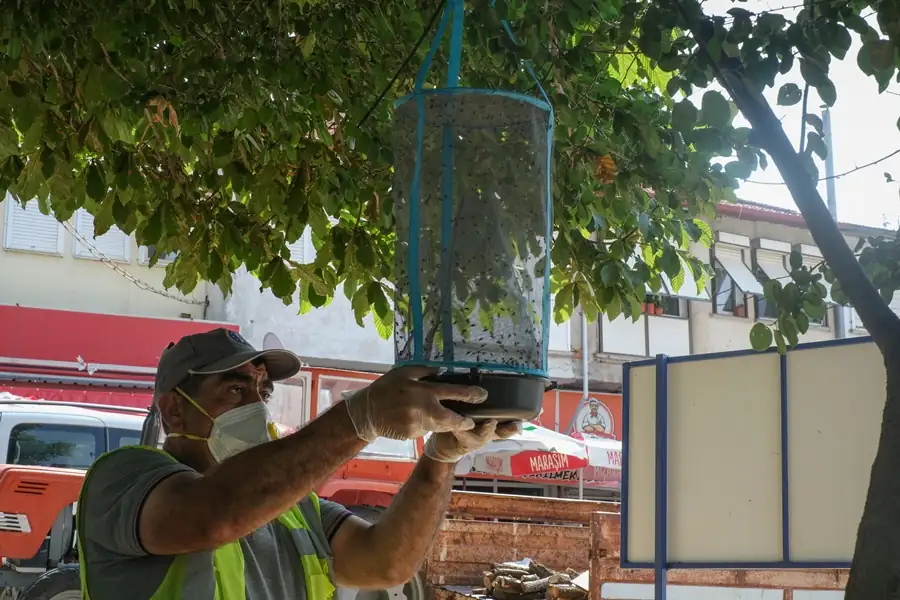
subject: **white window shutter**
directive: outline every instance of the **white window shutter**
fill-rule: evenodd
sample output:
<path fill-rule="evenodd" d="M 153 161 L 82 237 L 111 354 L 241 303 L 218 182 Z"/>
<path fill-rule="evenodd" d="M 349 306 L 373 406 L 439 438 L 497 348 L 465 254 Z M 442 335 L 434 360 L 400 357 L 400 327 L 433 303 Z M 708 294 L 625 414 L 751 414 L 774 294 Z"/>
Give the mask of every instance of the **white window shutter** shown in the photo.
<path fill-rule="evenodd" d="M 155 250 L 155 246 L 140 246 L 139 251 L 139 260 L 140 264 L 145 265 L 149 264 L 151 256 Z M 174 261 L 178 257 L 178 252 L 166 252 L 159 256 L 155 265 L 160 267 L 168 264 Z"/>
<path fill-rule="evenodd" d="M 850 331 L 867 331 L 860 318 L 857 312 L 854 308 L 850 307 Z M 889 305 L 889 307 L 895 314 L 900 315 L 900 293 L 895 293 Z"/>
<path fill-rule="evenodd" d="M 315 250 L 312 244 L 310 227 L 306 227 L 300 238 L 294 242 L 288 245 L 291 255 L 291 260 L 303 264 L 307 264 L 312 263 L 315 259 Z"/>
<path fill-rule="evenodd" d="M 62 255 L 63 249 L 63 234 L 61 230 L 62 226 L 54 216 L 41 214 L 37 200 L 30 201 L 24 208 L 7 193 L 6 200 L 6 223 L 4 241 L 4 248 L 11 250 L 18 250 L 57 255 Z"/>
<path fill-rule="evenodd" d="M 76 213 L 75 223 L 76 231 L 95 247 L 101 253 L 109 259 L 119 262 L 129 262 L 131 241 L 129 236 L 113 225 L 106 233 L 98 237 L 94 238 L 94 217 L 84 209 L 79 209 Z M 75 238 L 75 255 L 81 258 L 98 258 L 91 250 L 80 241 Z"/>
<path fill-rule="evenodd" d="M 561 324 L 557 324 L 554 319 L 551 311 L 549 330 L 548 350 L 558 352 L 572 352 L 571 341 L 571 320 L 567 321 Z"/>

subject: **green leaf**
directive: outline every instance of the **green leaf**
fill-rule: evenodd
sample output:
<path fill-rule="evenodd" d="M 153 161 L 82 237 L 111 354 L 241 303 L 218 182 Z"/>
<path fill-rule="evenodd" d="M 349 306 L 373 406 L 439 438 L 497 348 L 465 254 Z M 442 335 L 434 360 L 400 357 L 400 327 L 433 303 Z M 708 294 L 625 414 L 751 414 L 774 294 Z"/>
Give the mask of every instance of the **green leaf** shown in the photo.
<path fill-rule="evenodd" d="M 296 290 L 296 284 L 285 262 L 280 258 L 276 258 L 271 262 L 273 264 L 270 277 L 270 283 L 273 295 L 285 301 L 285 304 L 291 304 L 293 295 Z"/>
<path fill-rule="evenodd" d="M 390 306 L 380 282 L 373 281 L 369 283 L 369 288 L 367 291 L 367 299 L 374 309 L 373 312 L 383 318 L 386 318 L 390 312 Z"/>
<path fill-rule="evenodd" d="M 103 68 L 98 65 L 93 65 L 87 71 L 81 90 L 82 95 L 86 103 L 91 104 L 97 104 L 102 102 L 105 96 L 105 92 L 103 72 Z"/>
<path fill-rule="evenodd" d="M 799 59 L 801 75 L 806 83 L 818 89 L 824 82 L 828 81 L 828 77 L 826 71 L 821 67 L 819 63 L 808 58 Z"/>
<path fill-rule="evenodd" d="M 885 39 L 878 39 L 864 42 L 863 47 L 868 56 L 868 63 L 873 71 L 885 70 L 894 68 L 894 47 L 892 41 Z M 862 65 L 859 66 L 865 72 Z M 866 73 L 870 75 L 874 73 Z"/>
<path fill-rule="evenodd" d="M 798 341 L 799 332 L 795 321 L 791 315 L 782 315 L 779 319 L 779 330 L 781 331 L 791 347 L 795 347 Z"/>
<path fill-rule="evenodd" d="M 105 182 L 103 173 L 100 167 L 95 164 L 91 164 L 87 169 L 86 180 L 86 187 L 87 195 L 92 199 L 99 202 L 103 200 L 107 193 L 107 186 Z"/>
<path fill-rule="evenodd" d="M 823 160 L 828 156 L 828 149 L 822 137 L 818 133 L 809 132 L 807 135 L 807 150 L 813 152 Z"/>
<path fill-rule="evenodd" d="M 606 305 L 605 308 L 605 313 L 608 319 L 611 321 L 618 317 L 622 312 L 622 305 L 620 297 L 615 293 Z"/>
<path fill-rule="evenodd" d="M 315 268 L 311 265 L 300 265 L 296 263 L 292 263 L 293 269 L 298 279 L 310 285 L 317 296 L 326 297 L 329 293 L 329 286 L 322 277 L 317 274 Z"/>
<path fill-rule="evenodd" d="M 700 219 L 694 219 L 693 221 L 696 226 L 700 229 L 702 234 L 700 241 L 704 246 L 708 247 L 712 244 L 713 238 L 713 233 L 711 228 L 709 224 L 704 221 Z"/>
<path fill-rule="evenodd" d="M 385 315 L 380 315 L 377 311 L 373 311 L 373 320 L 377 331 L 380 337 L 385 340 L 389 340 L 393 334 L 393 327 L 394 323 L 393 312 L 389 310 Z"/>
<path fill-rule="evenodd" d="M 764 296 L 768 301 L 778 303 L 781 295 L 782 285 L 778 280 L 767 280 L 763 286 Z"/>
<path fill-rule="evenodd" d="M 828 21 L 825 27 L 825 39 L 823 40 L 831 53 L 839 60 L 843 60 L 852 44 L 852 39 L 847 29 L 835 21 Z"/>
<path fill-rule="evenodd" d="M 670 279 L 674 278 L 679 274 L 682 269 L 682 265 L 679 257 L 676 251 L 670 247 L 665 248 L 659 261 L 659 267 Z"/>
<path fill-rule="evenodd" d="M 793 250 L 790 255 L 789 260 L 790 265 L 793 270 L 797 270 L 801 268 L 803 264 L 803 256 L 799 251 Z"/>
<path fill-rule="evenodd" d="M 369 311 L 370 305 L 368 299 L 366 286 L 364 286 L 359 288 L 353 297 L 351 304 L 352 310 L 357 323 L 360 327 L 364 327 L 364 318 Z"/>
<path fill-rule="evenodd" d="M 329 298 L 327 296 L 318 294 L 314 288 L 311 286 L 307 290 L 309 302 L 313 308 L 319 308 L 325 306 L 328 302 Z"/>
<path fill-rule="evenodd" d="M 218 158 L 229 156 L 233 150 L 234 142 L 233 138 L 222 133 L 221 135 L 217 136 L 213 144 L 212 151 L 213 149 L 213 155 Z"/>
<path fill-rule="evenodd" d="M 368 270 L 374 269 L 375 264 L 375 258 L 372 246 L 368 242 L 364 237 L 360 242 L 356 249 L 356 257 L 362 267 Z"/>
<path fill-rule="evenodd" d="M 674 104 L 672 115 L 672 124 L 673 128 L 679 131 L 690 131 L 697 122 L 698 112 L 695 106 L 689 100 L 685 99 Z"/>
<path fill-rule="evenodd" d="M 814 320 L 821 321 L 826 316 L 827 307 L 822 297 L 815 294 L 806 294 L 803 298 L 803 308 L 807 315 Z"/>
<path fill-rule="evenodd" d="M 730 103 L 717 91 L 711 90 L 704 93 L 701 105 L 701 118 L 703 122 L 714 127 L 724 127 L 731 123 L 732 118 L 731 107 Z"/>
<path fill-rule="evenodd" d="M 836 101 L 836 89 L 834 85 L 827 77 L 820 85 L 816 87 L 818 93 L 823 102 L 830 107 L 834 105 Z"/>
<path fill-rule="evenodd" d="M 745 163 L 740 161 L 731 161 L 725 165 L 725 173 L 729 176 L 738 179 L 746 179 L 750 177 L 753 171 L 751 167 Z"/>
<path fill-rule="evenodd" d="M 779 89 L 777 97 L 777 104 L 783 106 L 791 106 L 799 103 L 802 99 L 802 91 L 796 84 L 792 83 L 785 84 Z"/>
<path fill-rule="evenodd" d="M 684 80 L 679 77 L 674 77 L 670 79 L 666 86 L 666 91 L 669 96 L 674 97 L 681 88 L 681 86 Z"/>
<path fill-rule="evenodd" d="M 746 166 L 751 172 L 757 168 L 758 164 L 758 158 L 756 152 L 751 148 L 746 146 L 737 149 L 737 159 Z"/>
<path fill-rule="evenodd" d="M 574 307 L 573 297 L 574 293 L 574 284 L 570 283 L 562 287 L 556 295 L 554 306 L 554 320 L 556 324 L 561 324 L 567 321 L 571 318 Z"/>
<path fill-rule="evenodd" d="M 308 296 L 309 292 L 309 285 L 304 282 L 300 286 L 301 292 L 299 305 L 298 310 L 298 314 L 306 314 L 312 310 L 313 308 Z"/>
<path fill-rule="evenodd" d="M 671 291 L 675 293 L 679 292 L 682 288 L 685 282 L 686 276 L 686 270 L 691 267 L 681 267 L 676 275 L 670 277 L 670 283 Z"/>
<path fill-rule="evenodd" d="M 105 234 L 111 229 L 115 222 L 113 214 L 114 201 L 111 197 L 106 197 L 100 207 L 100 210 L 94 214 L 94 226 L 93 237 L 99 237 Z"/>
<path fill-rule="evenodd" d="M 309 33 L 309 34 L 303 42 L 302 47 L 302 54 L 304 58 L 308 59 L 312 54 L 314 50 L 316 41 L 316 34 L 314 31 Z"/>
<path fill-rule="evenodd" d="M 776 330 L 773 335 L 777 350 L 778 354 L 784 354 L 787 350 L 787 346 L 784 336 L 780 330 Z"/>
<path fill-rule="evenodd" d="M 820 117 L 814 114 L 807 114 L 805 117 L 805 122 L 815 129 L 816 133 L 821 136 L 824 136 L 824 126 L 822 121 Z"/>
<path fill-rule="evenodd" d="M 842 15 L 842 19 L 848 28 L 859 34 L 864 40 L 872 32 L 872 28 L 862 16 L 857 11 L 848 11 Z"/>
<path fill-rule="evenodd" d="M 787 22 L 784 16 L 777 13 L 769 12 L 759 15 L 756 24 L 757 32 L 763 36 L 768 36 L 783 29 Z"/>
<path fill-rule="evenodd" d="M 756 322 L 752 327 L 750 333 L 750 340 L 752 348 L 757 351 L 763 351 L 767 349 L 771 346 L 773 339 L 773 332 L 768 326 L 760 322 Z"/>
<path fill-rule="evenodd" d="M 810 322 L 806 314 L 800 313 L 795 316 L 795 320 L 800 334 L 804 334 L 808 332 Z"/>
<path fill-rule="evenodd" d="M 617 279 L 618 273 L 617 264 L 614 262 L 607 262 L 601 269 L 601 280 L 605 286 L 613 286 Z"/>

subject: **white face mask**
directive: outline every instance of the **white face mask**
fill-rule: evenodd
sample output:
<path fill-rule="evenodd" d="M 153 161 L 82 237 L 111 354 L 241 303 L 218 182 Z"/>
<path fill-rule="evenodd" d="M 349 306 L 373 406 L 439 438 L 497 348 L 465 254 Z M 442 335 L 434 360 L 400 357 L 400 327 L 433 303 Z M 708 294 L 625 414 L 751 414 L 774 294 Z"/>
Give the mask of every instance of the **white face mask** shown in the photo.
<path fill-rule="evenodd" d="M 208 438 L 182 433 L 171 433 L 166 437 L 177 437 L 206 442 L 214 459 L 219 463 L 248 449 L 277 438 L 277 433 L 269 416 L 267 406 L 262 402 L 256 402 L 233 409 L 214 419 L 191 398 L 181 390 L 176 388 L 179 393 L 203 414 L 210 418 L 213 424 Z"/>

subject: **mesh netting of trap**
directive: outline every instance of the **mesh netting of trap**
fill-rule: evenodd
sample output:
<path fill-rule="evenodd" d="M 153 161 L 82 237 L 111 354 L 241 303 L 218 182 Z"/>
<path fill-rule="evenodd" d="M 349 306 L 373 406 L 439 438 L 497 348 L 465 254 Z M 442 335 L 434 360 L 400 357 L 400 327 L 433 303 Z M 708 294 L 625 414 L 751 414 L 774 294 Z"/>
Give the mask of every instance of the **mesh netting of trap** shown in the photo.
<path fill-rule="evenodd" d="M 550 297 L 545 281 L 550 213 L 548 157 L 552 118 L 549 106 L 528 96 L 469 89 L 419 91 L 397 107 L 394 131 L 394 209 L 397 223 L 395 341 L 397 362 L 468 368 L 482 368 L 545 375 Z"/>

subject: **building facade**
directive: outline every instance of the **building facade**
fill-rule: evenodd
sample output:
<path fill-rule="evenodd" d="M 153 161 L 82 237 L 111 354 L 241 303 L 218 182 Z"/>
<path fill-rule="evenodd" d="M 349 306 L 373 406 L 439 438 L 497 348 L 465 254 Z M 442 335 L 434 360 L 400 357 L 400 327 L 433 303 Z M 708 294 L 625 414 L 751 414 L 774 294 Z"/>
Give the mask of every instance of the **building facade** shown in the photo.
<path fill-rule="evenodd" d="M 602 315 L 598 323 L 587 323 L 586 332 L 578 310 L 570 322 L 551 326 L 549 348 L 551 378 L 567 388 L 581 389 L 584 369 L 582 348 L 588 348 L 588 381 L 593 392 L 621 392 L 621 363 L 662 353 L 673 356 L 715 352 L 749 348 L 749 332 L 755 322 L 771 320 L 761 289 L 768 278 L 788 279 L 790 251 L 798 249 L 812 268 L 823 260 L 799 214 L 749 203 L 720 206 L 719 217 L 711 225 L 716 238 L 710 248 L 694 245 L 693 254 L 712 267 L 716 275 L 707 281 L 706 289 L 699 292 L 690 276 L 676 293 L 664 279 L 664 289 L 654 298 L 648 298 L 646 313 L 636 322 L 620 317 L 611 321 Z M 261 345 L 272 334 L 312 366 L 383 372 L 393 363 L 393 341 L 380 338 L 370 320 L 363 329 L 355 323 L 350 303 L 339 290 L 330 305 L 299 316 L 295 306 L 286 306 L 269 292 L 260 293 L 257 281 L 247 272 L 236 275 L 233 294 L 226 298 L 211 290 L 209 313 L 213 319 L 237 323 L 250 341 Z M 800 341 L 816 341 L 868 334 L 852 309 L 830 303 L 824 322 L 812 324 Z M 881 230 L 845 224 L 841 226 L 851 247 L 859 237 L 886 234 Z M 308 239 L 299 240 L 296 251 L 312 261 L 315 252 Z M 836 314 L 843 315 L 843 330 L 836 330 Z"/>
<path fill-rule="evenodd" d="M 270 405 L 277 418 L 290 427 L 299 427 L 337 402 L 342 392 L 362 387 L 394 363 L 394 342 L 380 338 L 370 318 L 364 328 L 357 325 L 349 302 L 339 289 L 330 305 L 302 315 L 267 291 L 260 293 L 258 281 L 247 271 L 236 273 L 232 293 L 224 298 L 216 286 L 202 284 L 188 297 L 162 287 L 166 257 L 151 269 L 148 264 L 150 249 L 138 247 L 133 238 L 114 228 L 95 240 L 91 217 L 81 210 L 65 225 L 39 212 L 37 202 L 24 209 L 8 200 L 0 205 L 0 390 L 57 399 L 149 406 L 153 368 L 165 344 L 182 335 L 223 325 L 236 329 L 258 348 L 285 347 L 301 355 L 306 366 L 295 378 L 280 385 Z M 550 326 L 550 374 L 562 390 L 547 393 L 540 421 L 544 426 L 566 432 L 579 431 L 583 422 L 602 422 L 608 434 L 620 437 L 622 363 L 662 353 L 674 356 L 749 348 L 749 329 L 769 314 L 761 293 L 766 278 L 788 278 L 787 256 L 796 248 L 812 266 L 822 259 L 798 214 L 745 203 L 722 206 L 714 223 L 715 240 L 711 248 L 695 246 L 692 252 L 713 268 L 715 275 L 699 293 L 690 277 L 677 292 L 665 281 L 661 294 L 647 298 L 644 314 L 635 322 L 622 318 L 585 324 L 577 310 L 571 322 Z M 363 461 L 353 461 L 324 493 L 350 504 L 384 504 L 402 481 L 418 451 L 417 443 L 380 440 L 365 450 Z M 801 341 L 815 341 L 867 334 L 852 309 L 831 305 L 823 322 L 812 325 Z M 291 246 L 292 257 L 301 262 L 313 261 L 315 250 L 307 235 Z M 842 225 L 851 247 L 860 236 L 884 234 L 881 230 Z M 837 331 L 835 315 L 842 315 L 844 327 Z M 585 364 L 589 394 L 583 395 Z"/>
<path fill-rule="evenodd" d="M 370 319 L 362 329 L 356 325 L 349 302 L 339 290 L 330 304 L 302 316 L 268 292 L 260 293 L 257 280 L 245 270 L 235 275 L 233 293 L 225 299 L 216 286 L 201 284 L 189 297 L 162 287 L 166 256 L 153 269 L 147 264 L 150 252 L 115 227 L 99 238 L 93 238 L 93 219 L 81 209 L 65 225 L 40 212 L 36 201 L 24 209 L 11 200 L 0 205 L 0 305 L 141 317 L 226 322 L 238 326 L 245 337 L 256 345 L 279 344 L 298 353 L 310 367 L 373 373 L 386 371 L 394 361 L 393 341 L 380 338 Z M 787 277 L 787 258 L 793 249 L 799 250 L 808 264 L 816 265 L 822 258 L 798 214 L 748 203 L 721 206 L 719 216 L 712 225 L 716 239 L 711 248 L 693 247 L 694 254 L 712 267 L 716 274 L 699 293 L 690 277 L 676 293 L 666 281 L 658 297 L 648 299 L 645 312 L 636 323 L 622 317 L 611 321 L 605 317 L 585 327 L 577 310 L 571 322 L 551 325 L 549 347 L 551 377 L 566 388 L 581 388 L 584 371 L 583 349 L 587 349 L 589 389 L 598 392 L 620 392 L 622 362 L 663 352 L 672 356 L 749 348 L 749 330 L 757 320 L 767 320 L 767 309 L 761 294 L 765 279 Z M 812 324 L 803 342 L 867 334 L 852 309 L 831 305 L 823 322 Z M 312 261 L 316 250 L 306 235 L 290 247 L 296 261 Z M 841 225 L 852 247 L 860 236 L 883 234 L 881 230 Z M 843 315 L 842 332 L 836 329 L 835 315 Z"/>

